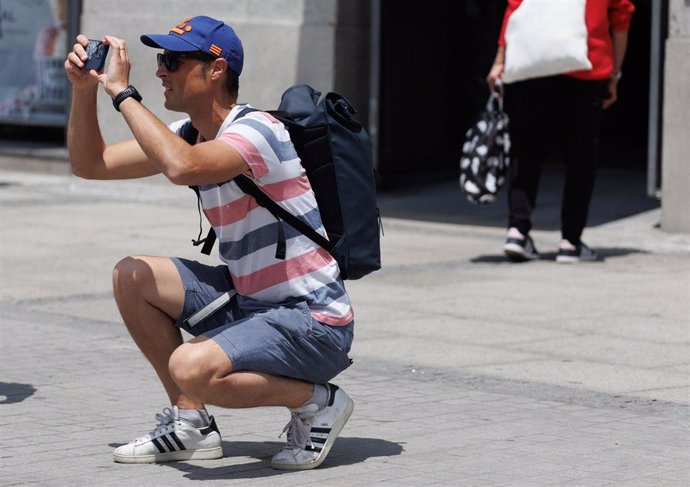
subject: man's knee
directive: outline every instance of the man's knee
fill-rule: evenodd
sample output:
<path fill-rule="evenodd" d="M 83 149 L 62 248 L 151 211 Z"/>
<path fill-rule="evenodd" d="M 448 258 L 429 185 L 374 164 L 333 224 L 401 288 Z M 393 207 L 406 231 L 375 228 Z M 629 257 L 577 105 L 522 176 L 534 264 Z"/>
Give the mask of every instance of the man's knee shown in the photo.
<path fill-rule="evenodd" d="M 215 380 L 222 378 L 229 373 L 229 361 L 226 355 L 221 356 L 218 352 L 222 350 L 211 340 L 187 342 L 176 349 L 171 356 L 169 362 L 169 369 L 170 375 L 184 393 L 196 400 L 205 400 L 205 395 Z"/>
<path fill-rule="evenodd" d="M 138 287 L 143 282 L 152 278 L 152 272 L 151 268 L 142 258 L 134 256 L 128 256 L 117 263 L 113 270 L 113 286 L 116 291 L 121 290 L 130 290 L 134 287 Z"/>

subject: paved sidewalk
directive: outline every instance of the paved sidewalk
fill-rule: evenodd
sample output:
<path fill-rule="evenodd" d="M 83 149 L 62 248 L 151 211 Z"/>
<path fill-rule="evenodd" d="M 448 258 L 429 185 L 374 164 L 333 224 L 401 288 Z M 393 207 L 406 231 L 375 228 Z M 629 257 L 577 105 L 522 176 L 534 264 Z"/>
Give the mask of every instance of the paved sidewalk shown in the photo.
<path fill-rule="evenodd" d="M 279 407 L 234 411 L 211 407 L 223 434 L 224 459 L 156 465 L 122 465 L 111 462 L 112 449 L 152 429 L 154 414 L 166 406 L 162 390 L 122 324 L 112 299 L 110 275 L 113 264 L 128 254 L 179 255 L 214 262 L 188 243 L 199 232 L 195 198 L 189 189 L 172 187 L 155 178 L 140 182 L 89 182 L 59 174 L 5 170 L 0 166 L 0 486 L 187 486 L 191 485 L 350 486 L 679 486 L 690 485 L 690 236 L 665 234 L 658 229 L 659 209 L 605 221 L 587 230 L 587 242 L 605 257 L 601 262 L 564 267 L 553 262 L 558 233 L 550 228 L 533 232 L 544 258 L 528 264 L 508 265 L 499 253 L 504 233 L 500 226 L 481 225 L 479 211 L 457 204 L 475 220 L 459 223 L 435 223 L 407 218 L 400 208 L 413 203 L 413 195 L 382 194 L 384 269 L 364 279 L 347 283 L 358 315 L 352 366 L 335 380 L 355 399 L 355 411 L 321 468 L 292 474 L 271 469 L 268 462 L 285 440 L 277 438 L 289 415 Z M 443 185 L 419 188 L 418 208 L 440 197 L 447 206 L 462 199 Z"/>

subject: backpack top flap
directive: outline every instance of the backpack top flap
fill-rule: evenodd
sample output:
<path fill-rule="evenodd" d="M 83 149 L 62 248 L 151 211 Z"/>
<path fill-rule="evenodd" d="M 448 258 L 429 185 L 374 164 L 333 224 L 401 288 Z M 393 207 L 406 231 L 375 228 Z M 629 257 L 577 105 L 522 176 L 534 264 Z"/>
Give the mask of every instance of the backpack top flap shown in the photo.
<path fill-rule="evenodd" d="M 311 86 L 304 84 L 291 86 L 283 94 L 277 111 L 288 112 L 294 119 L 302 119 L 311 115 L 314 111 L 321 95 L 319 91 L 314 90 Z"/>

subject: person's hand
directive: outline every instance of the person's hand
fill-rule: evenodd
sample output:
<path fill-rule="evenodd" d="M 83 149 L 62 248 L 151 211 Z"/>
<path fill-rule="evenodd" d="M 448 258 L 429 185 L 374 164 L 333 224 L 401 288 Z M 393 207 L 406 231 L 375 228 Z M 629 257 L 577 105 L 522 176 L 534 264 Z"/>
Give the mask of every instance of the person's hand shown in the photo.
<path fill-rule="evenodd" d="M 88 44 L 88 38 L 81 33 L 76 39 L 77 41 L 74 46 L 72 51 L 68 53 L 64 66 L 66 74 L 68 79 L 75 89 L 80 90 L 85 89 L 89 89 L 97 87 L 99 80 L 99 73 L 94 70 L 87 71 L 82 69 L 88 59 L 86 48 Z"/>
<path fill-rule="evenodd" d="M 612 104 L 616 102 L 617 98 L 617 90 L 618 80 L 612 78 L 609 80 L 609 84 L 608 88 L 609 96 L 604 100 L 602 105 L 603 109 L 609 108 Z"/>
<path fill-rule="evenodd" d="M 492 66 L 488 75 L 487 76 L 486 80 L 489 87 L 490 91 L 494 96 L 498 96 L 495 90 L 496 81 L 502 77 L 504 69 L 504 64 L 502 63 L 495 62 Z"/>
<path fill-rule="evenodd" d="M 110 46 L 111 53 L 106 72 L 98 76 L 99 81 L 103 84 L 106 93 L 112 97 L 114 97 L 129 86 L 129 78 L 131 67 L 126 42 L 122 39 L 111 36 L 105 36 L 105 43 Z"/>

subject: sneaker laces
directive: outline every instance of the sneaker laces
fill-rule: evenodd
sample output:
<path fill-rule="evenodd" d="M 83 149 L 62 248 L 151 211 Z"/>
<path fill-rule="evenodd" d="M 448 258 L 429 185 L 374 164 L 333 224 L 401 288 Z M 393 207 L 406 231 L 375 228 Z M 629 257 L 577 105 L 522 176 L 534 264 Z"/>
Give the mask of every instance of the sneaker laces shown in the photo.
<path fill-rule="evenodd" d="M 157 425 L 148 435 L 138 438 L 134 441 L 139 441 L 148 440 L 162 435 L 166 433 L 169 425 L 179 420 L 179 413 L 177 407 L 171 408 L 167 407 L 163 409 L 162 413 L 156 413 L 155 418 Z"/>
<path fill-rule="evenodd" d="M 313 423 L 318 406 L 315 404 L 310 404 L 301 409 L 291 410 L 291 419 L 285 426 L 279 436 L 279 438 L 283 436 L 287 432 L 287 441 L 288 447 L 293 448 L 305 449 L 307 445 L 312 446 L 310 435 L 311 427 Z"/>

